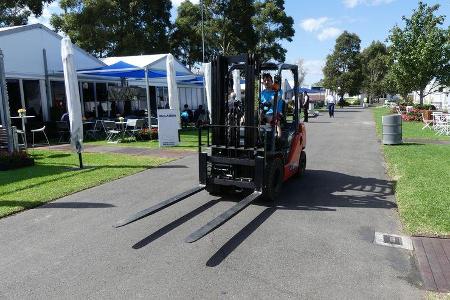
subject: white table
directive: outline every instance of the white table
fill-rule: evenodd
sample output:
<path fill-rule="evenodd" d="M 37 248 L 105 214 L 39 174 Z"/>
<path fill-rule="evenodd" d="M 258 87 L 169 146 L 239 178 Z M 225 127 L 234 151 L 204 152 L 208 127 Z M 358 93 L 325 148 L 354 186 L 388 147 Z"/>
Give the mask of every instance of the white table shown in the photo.
<path fill-rule="evenodd" d="M 24 145 L 25 149 L 27 148 L 26 131 L 25 119 L 29 118 L 33 118 L 37 116 L 34 116 L 25 115 L 23 116 L 15 116 L 10 118 L 13 119 L 21 119 L 22 125 L 22 130 L 24 133 L 24 137 L 23 135 L 24 141 Z"/>

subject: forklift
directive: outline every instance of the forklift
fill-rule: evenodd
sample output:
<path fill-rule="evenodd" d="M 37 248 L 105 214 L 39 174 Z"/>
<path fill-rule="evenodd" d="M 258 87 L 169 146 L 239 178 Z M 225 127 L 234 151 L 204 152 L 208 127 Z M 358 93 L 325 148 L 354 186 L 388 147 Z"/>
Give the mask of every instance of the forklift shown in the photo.
<path fill-rule="evenodd" d="M 199 185 L 193 188 L 117 222 L 114 227 L 121 227 L 151 215 L 204 190 L 215 196 L 234 190 L 248 196 L 188 236 L 184 241 L 190 243 L 195 242 L 222 225 L 257 199 L 261 199 L 275 206 L 282 184 L 292 177 L 302 176 L 306 168 L 306 137 L 305 126 L 299 120 L 300 98 L 298 92 L 298 66 L 289 64 L 262 63 L 251 53 L 234 56 L 218 56 L 211 62 L 211 86 L 212 98 L 210 111 L 211 117 L 211 124 L 199 126 L 198 134 Z M 233 71 L 238 69 L 245 82 L 245 95 L 242 102 L 232 101 Z M 273 96 L 270 102 L 261 104 L 261 93 L 266 92 L 262 90 L 262 77 L 271 73 L 275 73 L 270 92 Z M 282 73 L 291 72 L 294 81 L 293 94 L 289 99 L 283 99 L 285 91 L 281 91 Z M 271 119 L 265 116 L 269 108 L 271 112 Z M 206 144 L 202 140 L 202 135 L 206 131 Z"/>

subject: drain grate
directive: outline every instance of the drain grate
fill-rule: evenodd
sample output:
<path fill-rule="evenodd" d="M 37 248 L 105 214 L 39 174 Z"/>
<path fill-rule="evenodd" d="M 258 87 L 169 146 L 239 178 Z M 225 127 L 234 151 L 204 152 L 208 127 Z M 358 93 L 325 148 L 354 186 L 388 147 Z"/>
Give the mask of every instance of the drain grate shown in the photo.
<path fill-rule="evenodd" d="M 413 250 L 413 247 L 412 242 L 410 238 L 406 236 L 402 236 L 393 234 L 389 234 L 385 233 L 375 232 L 375 236 L 374 243 L 380 245 L 391 247 L 401 248 L 409 250 Z"/>
<path fill-rule="evenodd" d="M 385 234 L 384 233 L 383 238 L 384 243 L 388 243 L 398 245 L 403 245 L 401 237 L 395 236 Z"/>

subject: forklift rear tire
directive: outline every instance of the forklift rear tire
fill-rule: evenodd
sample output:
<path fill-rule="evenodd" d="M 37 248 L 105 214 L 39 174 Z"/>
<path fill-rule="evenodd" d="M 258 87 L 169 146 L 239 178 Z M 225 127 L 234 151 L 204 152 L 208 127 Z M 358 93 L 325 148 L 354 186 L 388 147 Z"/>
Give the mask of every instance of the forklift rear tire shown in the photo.
<path fill-rule="evenodd" d="M 304 175 L 306 168 L 306 155 L 305 151 L 301 151 L 301 152 L 299 160 L 299 166 L 298 173 L 297 171 L 296 177 L 302 177 Z"/>
<path fill-rule="evenodd" d="M 275 158 L 272 162 L 268 164 L 268 168 L 266 172 L 267 176 L 266 177 L 264 193 L 264 198 L 268 201 L 272 202 L 273 205 L 275 205 L 283 182 L 284 172 L 284 168 L 282 160 L 279 158 Z"/>

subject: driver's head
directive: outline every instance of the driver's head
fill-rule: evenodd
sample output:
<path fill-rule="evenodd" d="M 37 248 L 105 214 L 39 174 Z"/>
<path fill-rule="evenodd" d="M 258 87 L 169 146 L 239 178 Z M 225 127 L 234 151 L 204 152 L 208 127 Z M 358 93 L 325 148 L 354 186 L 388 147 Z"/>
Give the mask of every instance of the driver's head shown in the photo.
<path fill-rule="evenodd" d="M 268 73 L 264 73 L 262 76 L 262 78 L 263 84 L 266 89 L 271 89 L 273 85 L 273 80 L 272 76 Z"/>

